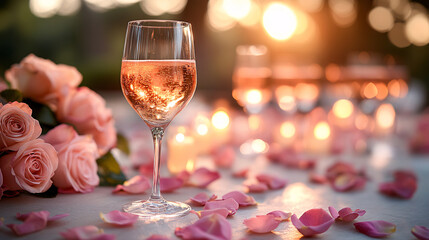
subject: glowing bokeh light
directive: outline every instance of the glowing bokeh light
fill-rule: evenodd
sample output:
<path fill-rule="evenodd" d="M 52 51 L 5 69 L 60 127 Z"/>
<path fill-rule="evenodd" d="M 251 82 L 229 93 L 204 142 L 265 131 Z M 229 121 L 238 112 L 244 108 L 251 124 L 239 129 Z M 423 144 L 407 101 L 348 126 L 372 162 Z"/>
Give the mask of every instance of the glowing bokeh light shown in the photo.
<path fill-rule="evenodd" d="M 272 37 L 277 40 L 284 40 L 289 39 L 297 28 L 297 18 L 294 12 L 289 7 L 282 3 L 277 2 L 273 2 L 268 6 L 263 15 L 263 24 L 264 28 L 268 34 Z"/>
<path fill-rule="evenodd" d="M 36 16 L 40 18 L 48 18 L 54 16 L 58 11 L 61 7 L 62 3 L 62 0 L 30 0 L 29 5 L 31 12 Z"/>
<path fill-rule="evenodd" d="M 411 44 L 407 37 L 405 33 L 405 24 L 403 23 L 398 22 L 396 23 L 395 23 L 391 31 L 388 32 L 388 37 L 391 43 L 397 47 L 402 48 L 408 47 Z"/>
<path fill-rule="evenodd" d="M 393 127 L 395 120 L 396 113 L 392 105 L 387 103 L 383 103 L 385 104 L 381 104 L 376 111 L 375 116 L 375 120 L 378 126 L 384 129 L 387 129 Z"/>
<path fill-rule="evenodd" d="M 182 133 L 177 133 L 175 137 L 175 140 L 180 143 L 183 142 L 184 142 L 185 138 L 185 135 Z"/>
<path fill-rule="evenodd" d="M 251 142 L 251 146 L 252 150 L 256 153 L 263 153 L 267 151 L 268 149 L 268 144 L 264 141 L 261 139 L 255 139 Z"/>
<path fill-rule="evenodd" d="M 237 19 L 240 24 L 244 26 L 249 27 L 254 26 L 259 23 L 261 12 L 259 5 L 252 1 L 251 2 L 251 6 L 249 11 L 247 15 L 242 18 L 238 19 Z"/>
<path fill-rule="evenodd" d="M 408 86 L 406 82 L 402 79 L 393 79 L 388 83 L 388 87 L 389 93 L 392 97 L 400 98 L 404 98 L 407 95 L 408 91 Z"/>
<path fill-rule="evenodd" d="M 368 116 L 362 113 L 357 116 L 356 115 L 355 122 L 355 127 L 359 130 L 364 130 L 368 128 L 369 120 Z"/>
<path fill-rule="evenodd" d="M 419 13 L 409 18 L 405 25 L 405 32 L 407 37 L 410 42 L 417 46 L 423 46 L 429 43 L 429 19 L 427 15 Z"/>
<path fill-rule="evenodd" d="M 371 82 L 370 82 L 366 84 L 362 87 L 362 89 L 361 96 L 368 99 L 371 99 L 376 97 L 378 93 L 378 90 L 375 84 Z"/>
<path fill-rule="evenodd" d="M 308 12 L 318 12 L 322 10 L 324 2 L 323 0 L 298 0 L 298 4 L 299 4 L 301 8 Z"/>
<path fill-rule="evenodd" d="M 379 100 L 384 100 L 388 95 L 388 89 L 386 85 L 387 84 L 385 84 L 381 82 L 377 83 L 376 82 L 377 92 L 376 98 Z"/>
<path fill-rule="evenodd" d="M 62 3 L 57 13 L 59 15 L 63 16 L 67 16 L 72 15 L 76 13 L 80 10 L 81 6 L 81 0 L 62 0 Z"/>
<path fill-rule="evenodd" d="M 223 5 L 222 3 L 223 8 L 227 14 L 231 17 L 235 19 L 241 19 L 245 17 L 250 12 L 251 6 L 252 5 L 250 0 L 223 0 Z"/>
<path fill-rule="evenodd" d="M 356 4 L 354 0 L 329 0 L 328 3 L 330 7 L 331 11 L 331 14 L 336 24 L 341 27 L 348 27 L 352 25 L 356 20 L 357 16 L 357 11 Z"/>
<path fill-rule="evenodd" d="M 325 72 L 325 76 L 328 81 L 333 82 L 337 82 L 339 79 L 340 81 L 341 73 L 341 69 L 337 64 L 331 63 L 326 66 Z"/>
<path fill-rule="evenodd" d="M 298 83 L 295 87 L 294 91 L 295 95 L 295 96 L 298 100 L 313 101 L 317 99 L 319 94 L 319 89 L 315 84 L 307 83 Z"/>
<path fill-rule="evenodd" d="M 352 102 L 349 100 L 345 99 L 341 99 L 337 101 L 334 104 L 332 109 L 335 116 L 339 118 L 344 119 L 349 118 L 352 114 L 354 110 L 354 106 Z"/>
<path fill-rule="evenodd" d="M 246 103 L 251 104 L 257 104 L 261 103 L 262 99 L 262 95 L 261 91 L 256 89 L 252 89 L 252 90 L 247 91 L 245 99 Z"/>
<path fill-rule="evenodd" d="M 231 17 L 224 11 L 223 6 L 222 0 L 210 0 L 208 4 L 208 7 L 206 16 L 207 22 L 209 26 L 212 30 L 219 31 L 226 31 L 234 27 L 237 23 L 235 19 Z"/>
<path fill-rule="evenodd" d="M 139 2 L 143 0 L 116 0 L 117 2 L 118 3 L 123 6 L 126 6 L 134 4 Z"/>
<path fill-rule="evenodd" d="M 228 115 L 225 111 L 221 110 L 219 110 L 214 113 L 211 120 L 213 126 L 217 129 L 224 129 L 228 127 L 230 122 L 230 119 Z"/>
<path fill-rule="evenodd" d="M 117 6 L 119 4 L 114 0 L 85 0 L 85 1 L 90 9 L 97 12 L 104 12 Z"/>
<path fill-rule="evenodd" d="M 331 132 L 329 124 L 325 121 L 320 121 L 322 122 L 317 123 L 315 127 L 314 128 L 314 135 L 316 139 L 320 140 L 324 140 L 330 137 Z"/>
<path fill-rule="evenodd" d="M 285 138 L 292 138 L 295 134 L 296 130 L 295 126 L 292 122 L 288 121 L 286 121 L 281 124 L 280 129 L 281 136 L 283 136 Z"/>
<path fill-rule="evenodd" d="M 394 17 L 391 11 L 388 9 L 384 7 L 379 6 L 374 8 L 369 12 L 368 19 L 370 26 L 377 31 L 382 32 L 387 32 L 391 30 L 393 28 L 394 24 Z"/>

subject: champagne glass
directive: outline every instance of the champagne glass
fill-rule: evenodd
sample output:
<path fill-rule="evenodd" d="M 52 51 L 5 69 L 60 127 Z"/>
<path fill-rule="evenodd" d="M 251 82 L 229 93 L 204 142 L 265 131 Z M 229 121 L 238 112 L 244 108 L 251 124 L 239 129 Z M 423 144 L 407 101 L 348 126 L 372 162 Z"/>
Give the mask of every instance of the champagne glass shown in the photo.
<path fill-rule="evenodd" d="M 128 102 L 149 127 L 152 133 L 154 146 L 154 163 L 152 193 L 148 200 L 140 200 L 132 202 L 123 206 L 124 211 L 132 213 L 146 219 L 161 219 L 181 216 L 187 214 L 191 208 L 185 203 L 167 201 L 160 195 L 160 158 L 162 138 L 167 127 L 172 120 L 190 101 L 196 89 L 196 67 L 192 29 L 190 23 L 178 21 L 154 20 L 137 20 L 128 22 L 123 54 L 121 72 L 121 84 L 123 93 Z"/>

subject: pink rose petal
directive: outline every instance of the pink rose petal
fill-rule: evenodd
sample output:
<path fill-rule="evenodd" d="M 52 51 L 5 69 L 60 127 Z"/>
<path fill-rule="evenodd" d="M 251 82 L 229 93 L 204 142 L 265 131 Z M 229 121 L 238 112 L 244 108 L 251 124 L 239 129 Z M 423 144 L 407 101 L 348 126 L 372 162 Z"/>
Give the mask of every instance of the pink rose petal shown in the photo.
<path fill-rule="evenodd" d="M 238 209 L 239 208 L 239 204 L 232 198 L 227 198 L 229 199 L 222 200 L 218 200 L 207 202 L 204 207 L 204 210 L 209 210 L 221 208 L 225 208 L 229 210 L 229 215 L 234 215 Z"/>
<path fill-rule="evenodd" d="M 319 208 L 320 209 L 311 209 L 307 211 L 298 219 L 294 213 L 291 217 L 291 220 L 293 224 L 302 235 L 307 236 L 311 236 L 322 233 L 328 230 L 335 220 L 324 210 Z"/>
<path fill-rule="evenodd" d="M 372 221 L 360 222 L 354 223 L 356 230 L 366 235 L 371 237 L 378 238 L 386 237 L 390 235 L 396 231 L 396 225 L 385 221 L 379 220 L 377 221 Z"/>
<path fill-rule="evenodd" d="M 365 186 L 366 180 L 362 177 L 358 175 L 348 173 L 344 173 L 336 176 L 332 182 L 331 180 L 331 184 L 334 190 L 341 192 L 349 191 L 353 190 L 357 190 L 361 189 Z"/>
<path fill-rule="evenodd" d="M 322 175 L 319 175 L 313 172 L 309 174 L 309 178 L 312 183 L 321 184 L 323 184 L 327 182 L 328 181 L 326 177 Z"/>
<path fill-rule="evenodd" d="M 275 217 L 276 220 L 281 221 L 286 221 L 290 218 L 292 214 L 291 213 L 287 213 L 279 210 L 275 210 L 277 211 L 273 211 L 266 214 L 269 215 L 271 215 Z"/>
<path fill-rule="evenodd" d="M 26 216 L 24 222 L 20 224 L 8 224 L 7 227 L 9 227 L 15 234 L 19 236 L 28 234 L 39 231 L 45 228 L 47 225 L 49 215 L 49 211 L 41 211 L 39 212 L 32 212 L 27 215 Z"/>
<path fill-rule="evenodd" d="M 238 178 L 246 178 L 249 170 L 248 168 L 244 168 L 244 169 L 239 170 L 235 172 L 232 173 L 233 177 Z"/>
<path fill-rule="evenodd" d="M 333 181 L 337 176 L 341 174 L 348 173 L 354 175 L 355 175 L 358 173 L 354 166 L 348 163 L 347 163 L 339 161 L 330 166 L 326 171 L 326 178 L 327 176 L 328 180 Z"/>
<path fill-rule="evenodd" d="M 357 209 L 353 211 L 352 209 L 348 207 L 344 208 L 337 212 L 334 207 L 333 209 L 330 205 L 329 210 L 333 218 L 336 219 L 346 222 L 350 222 L 356 219 L 357 217 L 362 216 L 367 212 L 365 210 Z"/>
<path fill-rule="evenodd" d="M 134 224 L 138 219 L 138 215 L 133 214 L 116 210 L 114 210 L 106 214 L 102 213 L 100 213 L 100 215 L 101 219 L 105 222 L 116 226 L 130 226 Z"/>
<path fill-rule="evenodd" d="M 429 240 L 429 229 L 423 226 L 417 226 L 417 225 L 412 228 L 411 232 L 414 236 L 420 240 Z"/>
<path fill-rule="evenodd" d="M 256 233 L 267 233 L 277 228 L 281 221 L 277 220 L 275 216 L 273 215 L 260 215 L 252 218 L 246 219 L 242 222 L 246 225 L 249 230 Z"/>
<path fill-rule="evenodd" d="M 177 177 L 171 177 L 165 178 L 161 177 L 160 180 L 160 188 L 161 192 L 167 193 L 168 192 L 172 192 L 177 189 L 178 189 L 183 186 L 184 182 L 183 180 Z"/>
<path fill-rule="evenodd" d="M 389 182 L 381 183 L 379 186 L 379 191 L 384 194 L 387 195 L 401 198 L 405 199 L 409 199 L 413 197 L 414 194 L 417 189 L 417 178 L 413 172 L 403 170 L 399 170 L 394 173 L 394 180 L 393 182 Z"/>
<path fill-rule="evenodd" d="M 260 174 L 256 176 L 256 179 L 260 182 L 267 184 L 267 186 L 271 189 L 279 189 L 284 187 L 287 183 L 287 181 L 283 179 L 278 178 L 267 174 Z"/>
<path fill-rule="evenodd" d="M 155 235 L 152 235 L 148 238 L 145 240 L 169 240 L 172 239 L 168 237 L 163 235 L 159 235 L 153 234 Z"/>
<path fill-rule="evenodd" d="M 266 183 L 258 182 L 259 183 L 251 184 L 246 186 L 248 190 L 248 192 L 257 193 L 259 193 L 267 191 L 269 189 L 267 184 Z"/>
<path fill-rule="evenodd" d="M 47 219 L 48 223 L 50 221 L 55 221 L 61 219 L 70 215 L 71 214 L 59 214 L 51 217 L 48 217 Z M 24 214 L 18 213 L 16 214 L 16 218 L 19 220 L 24 221 L 29 217 L 32 212 Z M 49 216 L 50 213 L 47 211 L 40 211 L 43 212 L 47 212 Z"/>
<path fill-rule="evenodd" d="M 114 188 L 113 193 L 116 193 L 122 191 L 129 193 L 136 194 L 144 193 L 145 191 L 151 187 L 150 183 L 147 177 L 146 177 L 142 175 L 138 175 L 134 177 L 127 181 L 125 181 L 123 185 L 117 185 L 115 189 Z"/>
<path fill-rule="evenodd" d="M 206 192 L 201 192 L 203 193 L 200 193 L 191 198 L 190 197 L 190 201 L 196 204 L 203 206 L 209 201 L 212 201 L 216 199 L 218 197 L 214 194 L 213 193 L 211 197 L 209 197 Z"/>
<path fill-rule="evenodd" d="M 227 168 L 231 167 L 234 162 L 235 158 L 235 151 L 233 147 L 229 146 L 225 146 L 217 148 L 213 151 L 212 155 L 214 163 L 219 167 Z"/>
<path fill-rule="evenodd" d="M 246 194 L 242 192 L 238 191 L 232 191 L 222 196 L 222 200 L 223 198 L 224 200 L 230 198 L 234 199 L 239 205 L 240 206 L 248 206 L 257 205 L 257 203 L 253 197 Z"/>
<path fill-rule="evenodd" d="M 196 214 L 199 218 L 216 213 L 226 218 L 230 213 L 230 212 L 231 211 L 226 208 L 218 208 L 214 209 L 197 211 L 191 210 L 191 214 L 192 213 Z"/>
<path fill-rule="evenodd" d="M 116 236 L 112 234 L 107 234 L 103 233 L 103 230 L 98 228 L 98 227 L 91 225 L 86 225 L 88 226 L 74 227 L 76 228 L 67 229 L 67 231 L 63 232 L 60 233 L 62 237 L 68 240 L 87 240 L 91 239 L 102 240 L 112 240 L 116 239 Z"/>
<path fill-rule="evenodd" d="M 214 181 L 220 178 L 220 174 L 218 172 L 209 170 L 206 168 L 200 168 L 194 171 L 194 172 L 189 178 L 187 183 L 190 185 L 202 188 L 204 188 Z"/>
<path fill-rule="evenodd" d="M 215 213 L 210 215 L 203 217 L 197 221 L 193 224 L 182 228 L 176 228 L 175 233 L 177 237 L 184 239 L 211 239 L 228 240 L 232 239 L 232 229 L 230 223 L 222 216 Z"/>

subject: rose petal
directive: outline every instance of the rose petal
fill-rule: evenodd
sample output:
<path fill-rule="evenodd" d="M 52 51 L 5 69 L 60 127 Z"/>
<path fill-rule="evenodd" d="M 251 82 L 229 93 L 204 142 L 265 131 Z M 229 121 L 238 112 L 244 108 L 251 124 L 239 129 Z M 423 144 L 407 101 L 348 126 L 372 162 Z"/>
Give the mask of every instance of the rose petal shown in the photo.
<path fill-rule="evenodd" d="M 324 210 L 319 208 L 320 209 L 311 209 L 307 211 L 298 219 L 294 213 L 291 217 L 291 220 L 293 224 L 302 235 L 307 236 L 311 236 L 322 233 L 328 230 L 335 220 Z"/>
<path fill-rule="evenodd" d="M 328 209 L 331 215 L 334 219 L 337 219 L 339 217 L 339 213 L 338 212 L 334 207 L 330 206 L 329 205 Z"/>
<path fill-rule="evenodd" d="M 352 209 L 348 207 L 344 208 L 337 212 L 336 209 L 330 206 L 329 208 L 328 208 L 333 218 L 336 219 L 346 222 L 349 222 L 355 220 L 357 217 L 362 216 L 367 212 L 365 210 L 357 209 L 353 211 Z"/>
<path fill-rule="evenodd" d="M 355 169 L 353 165 L 344 162 L 338 161 L 330 166 L 326 171 L 326 176 L 328 180 L 332 181 L 339 175 L 347 173 L 354 175 L 358 174 L 357 173 L 357 170 Z"/>
<path fill-rule="evenodd" d="M 134 177 L 127 181 L 125 181 L 123 185 L 117 185 L 115 189 L 114 188 L 113 193 L 116 193 L 122 191 L 129 193 L 136 194 L 144 193 L 145 191 L 151 187 L 150 183 L 147 177 L 146 177 L 142 175 L 138 175 Z"/>
<path fill-rule="evenodd" d="M 159 235 L 153 234 L 155 235 L 152 235 L 148 238 L 145 240 L 169 240 L 172 239 L 168 237 L 163 235 Z"/>
<path fill-rule="evenodd" d="M 240 206 L 249 206 L 256 205 L 257 203 L 253 197 L 246 194 L 242 192 L 238 191 L 232 191 L 222 196 L 222 200 L 223 198 L 224 200 L 230 198 L 234 199 L 239 205 Z"/>
<path fill-rule="evenodd" d="M 209 239 L 230 240 L 232 237 L 232 231 L 230 223 L 222 216 L 216 213 L 203 217 L 197 221 L 193 224 L 182 228 L 176 228 L 175 232 L 176 236 L 185 239 Z"/>
<path fill-rule="evenodd" d="M 160 188 L 161 192 L 165 192 L 165 193 L 169 192 L 173 192 L 174 190 L 178 189 L 183 186 L 184 182 L 183 180 L 177 177 L 171 177 L 165 178 L 161 177 L 160 180 Z"/>
<path fill-rule="evenodd" d="M 279 210 L 275 210 L 277 211 L 273 211 L 266 214 L 269 215 L 271 215 L 275 217 L 276 220 L 281 221 L 286 221 L 290 218 L 292 214 L 291 213 L 287 213 Z"/>
<path fill-rule="evenodd" d="M 86 240 L 90 239 L 105 240 L 112 240 L 116 239 L 116 236 L 112 234 L 107 234 L 103 233 L 103 230 L 98 228 L 98 227 L 91 225 L 86 225 L 88 226 L 74 227 L 76 228 L 67 229 L 67 231 L 63 232 L 60 233 L 62 237 L 68 240 Z"/>
<path fill-rule="evenodd" d="M 196 212 L 198 211 L 191 210 L 192 213 L 196 214 L 199 218 L 204 217 L 210 215 L 214 213 L 216 213 L 226 218 L 229 214 L 230 212 L 231 211 L 226 208 L 215 208 L 217 209 L 203 210 Z"/>
<path fill-rule="evenodd" d="M 103 221 L 110 224 L 118 226 L 130 226 L 134 224 L 138 219 L 138 215 L 133 214 L 116 210 L 114 210 L 106 214 L 100 212 L 100 216 Z"/>
<path fill-rule="evenodd" d="M 215 200 L 218 197 L 214 194 L 213 193 L 211 197 L 209 197 L 206 192 L 202 192 L 189 199 L 191 201 L 195 204 L 197 204 L 203 206 L 207 203 L 206 202 Z"/>
<path fill-rule="evenodd" d="M 240 170 L 239 170 L 235 172 L 232 173 L 233 177 L 238 178 L 246 178 L 249 170 L 249 168 L 245 168 Z"/>
<path fill-rule="evenodd" d="M 360 222 L 354 223 L 356 230 L 368 236 L 378 238 L 386 237 L 390 235 L 396 231 L 396 225 L 385 221 L 380 220 L 376 221 L 372 221 Z"/>
<path fill-rule="evenodd" d="M 24 235 L 39 231 L 45 228 L 47 225 L 49 215 L 49 211 L 42 211 L 38 212 L 32 212 L 27 215 L 26 216 L 24 222 L 20 224 L 8 224 L 7 227 L 8 227 L 17 235 Z"/>
<path fill-rule="evenodd" d="M 267 184 L 267 186 L 271 189 L 279 189 L 284 187 L 287 183 L 287 181 L 283 179 L 278 178 L 267 174 L 260 174 L 256 176 L 256 179 L 260 182 Z"/>
<path fill-rule="evenodd" d="M 313 172 L 309 174 L 309 178 L 312 183 L 323 184 L 327 182 L 328 181 L 326 177 L 322 175 L 319 175 Z"/>
<path fill-rule="evenodd" d="M 394 173 L 394 180 L 393 182 L 389 182 L 381 183 L 379 186 L 379 191 L 384 194 L 387 195 L 401 198 L 405 199 L 409 199 L 413 197 L 414 194 L 417 189 L 417 178 L 413 172 L 403 170 L 399 170 Z"/>
<path fill-rule="evenodd" d="M 249 230 L 256 233 L 267 233 L 277 228 L 281 221 L 277 220 L 275 216 L 273 215 L 260 215 L 252 218 L 246 219 L 242 222 L 246 225 Z"/>
<path fill-rule="evenodd" d="M 149 176 L 148 177 L 152 176 L 153 172 L 153 162 L 152 162 L 145 164 L 141 164 L 139 167 L 139 173 L 145 176 Z"/>
<path fill-rule="evenodd" d="M 423 226 L 417 226 L 417 225 L 412 228 L 411 232 L 414 236 L 420 240 L 429 240 L 429 229 Z"/>
<path fill-rule="evenodd" d="M 260 183 L 251 184 L 246 186 L 248 190 L 248 192 L 257 193 L 259 193 L 267 191 L 269 189 L 266 183 L 258 182 Z"/>
<path fill-rule="evenodd" d="M 214 163 L 218 166 L 220 167 L 227 168 L 231 167 L 234 162 L 235 158 L 235 151 L 233 147 L 229 146 L 224 146 L 218 148 L 213 151 L 212 155 Z"/>
<path fill-rule="evenodd" d="M 218 200 L 207 202 L 204 207 L 204 210 L 209 210 L 221 208 L 225 208 L 229 210 L 229 215 L 234 215 L 238 209 L 239 208 L 239 204 L 232 198 L 227 198 L 229 199 L 222 200 Z"/>
<path fill-rule="evenodd" d="M 220 178 L 220 174 L 218 172 L 209 170 L 205 168 L 199 168 L 190 176 L 187 183 L 190 185 L 202 188 L 206 187 L 211 183 L 216 180 Z"/>
<path fill-rule="evenodd" d="M 342 192 L 361 189 L 365 186 L 366 180 L 362 177 L 358 175 L 349 173 L 343 173 L 335 177 L 333 181 L 331 181 L 331 185 L 333 189 L 337 191 Z"/>

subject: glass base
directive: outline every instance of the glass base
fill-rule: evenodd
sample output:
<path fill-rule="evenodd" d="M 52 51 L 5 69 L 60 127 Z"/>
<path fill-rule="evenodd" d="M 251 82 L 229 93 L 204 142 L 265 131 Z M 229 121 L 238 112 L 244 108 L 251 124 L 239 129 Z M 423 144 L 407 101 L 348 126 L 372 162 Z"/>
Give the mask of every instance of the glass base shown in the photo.
<path fill-rule="evenodd" d="M 139 216 L 140 218 L 150 220 L 156 220 L 166 218 L 173 218 L 183 216 L 189 213 L 191 207 L 185 203 L 177 202 L 171 202 L 163 199 L 156 201 L 150 200 L 144 201 L 146 200 L 140 200 L 129 203 L 123 206 L 123 211 L 134 214 Z"/>

